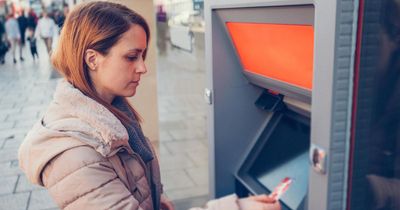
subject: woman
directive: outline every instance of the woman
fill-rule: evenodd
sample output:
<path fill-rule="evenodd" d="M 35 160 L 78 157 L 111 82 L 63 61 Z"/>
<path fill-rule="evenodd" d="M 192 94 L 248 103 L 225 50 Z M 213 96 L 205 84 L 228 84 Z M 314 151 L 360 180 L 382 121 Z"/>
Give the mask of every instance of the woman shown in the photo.
<path fill-rule="evenodd" d="M 20 32 L 19 26 L 17 21 L 13 14 L 9 14 L 5 23 L 5 25 L 6 35 L 8 40 L 11 44 L 11 50 L 13 58 L 13 62 L 15 63 L 17 62 L 16 58 L 15 53 L 17 46 L 19 46 L 20 52 L 20 60 L 23 61 L 21 41 Z"/>
<path fill-rule="evenodd" d="M 106 2 L 92 2 L 77 7 L 68 16 L 62 30 L 58 46 L 52 57 L 52 63 L 65 78 L 58 84 L 53 100 L 43 118 L 33 127 L 20 147 L 19 154 L 20 165 L 31 182 L 46 187 L 60 208 L 65 209 L 164 209 L 173 210 L 173 206 L 162 194 L 158 162 L 150 143 L 144 136 L 141 129 L 139 116 L 125 98 L 135 95 L 141 76 L 148 71 L 144 63 L 150 36 L 149 28 L 145 20 L 139 15 L 122 5 Z M 213 201 L 214 204 L 222 204 L 239 208 L 237 202 L 244 206 L 254 203 L 259 206 L 267 205 L 272 199 L 258 196 L 239 201 L 233 196 L 219 200 Z M 256 199 L 267 199 L 268 202 L 259 201 Z"/>
<path fill-rule="evenodd" d="M 42 16 L 38 21 L 38 23 L 35 30 L 35 36 L 37 39 L 42 38 L 46 46 L 46 47 L 48 54 L 50 54 L 52 49 L 52 44 L 54 35 L 57 30 L 56 29 L 56 25 L 53 19 L 49 17 L 47 12 L 43 12 Z"/>

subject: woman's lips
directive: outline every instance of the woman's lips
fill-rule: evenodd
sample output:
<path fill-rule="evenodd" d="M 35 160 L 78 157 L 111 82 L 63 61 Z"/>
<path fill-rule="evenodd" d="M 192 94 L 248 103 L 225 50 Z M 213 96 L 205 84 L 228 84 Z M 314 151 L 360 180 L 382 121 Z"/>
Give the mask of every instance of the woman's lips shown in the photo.
<path fill-rule="evenodd" d="M 128 84 L 137 85 L 138 85 L 140 80 L 136 80 L 138 81 L 132 81 Z"/>

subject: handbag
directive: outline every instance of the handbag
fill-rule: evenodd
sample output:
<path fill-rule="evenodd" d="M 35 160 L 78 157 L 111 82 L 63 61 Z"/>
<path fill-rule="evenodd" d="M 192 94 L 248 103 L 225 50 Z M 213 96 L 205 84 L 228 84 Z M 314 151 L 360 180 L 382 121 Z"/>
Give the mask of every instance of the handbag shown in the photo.
<path fill-rule="evenodd" d="M 3 55 L 9 50 L 10 46 L 10 45 L 9 41 L 1 41 L 0 44 L 0 54 Z"/>

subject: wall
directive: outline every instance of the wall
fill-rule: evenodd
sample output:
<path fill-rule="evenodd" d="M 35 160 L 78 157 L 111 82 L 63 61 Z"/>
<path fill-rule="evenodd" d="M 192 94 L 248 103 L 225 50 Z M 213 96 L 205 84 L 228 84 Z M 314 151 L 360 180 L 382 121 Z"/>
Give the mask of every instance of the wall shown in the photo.
<path fill-rule="evenodd" d="M 151 33 L 151 37 L 148 49 L 148 52 L 146 60 L 147 70 L 148 70 L 147 74 L 142 77 L 141 83 L 135 96 L 130 99 L 135 108 L 140 114 L 142 117 L 144 122 L 142 124 L 145 135 L 152 141 L 159 141 L 158 111 L 157 92 L 157 74 L 156 61 L 157 57 L 156 50 L 156 39 L 155 16 L 153 1 L 149 0 L 114 0 L 114 1 L 125 5 L 142 15 L 147 21 L 150 27 Z"/>

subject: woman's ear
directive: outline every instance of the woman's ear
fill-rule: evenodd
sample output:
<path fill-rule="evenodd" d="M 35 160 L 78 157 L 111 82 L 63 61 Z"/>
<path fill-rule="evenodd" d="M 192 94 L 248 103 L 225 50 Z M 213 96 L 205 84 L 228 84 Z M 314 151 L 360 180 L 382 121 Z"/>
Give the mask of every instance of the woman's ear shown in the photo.
<path fill-rule="evenodd" d="M 84 56 L 85 62 L 89 68 L 91 70 L 95 71 L 97 69 L 98 63 L 98 52 L 94 50 L 90 49 L 87 49 L 85 53 L 85 58 Z"/>

